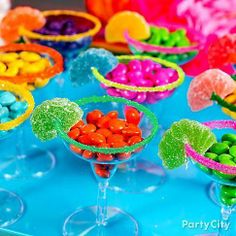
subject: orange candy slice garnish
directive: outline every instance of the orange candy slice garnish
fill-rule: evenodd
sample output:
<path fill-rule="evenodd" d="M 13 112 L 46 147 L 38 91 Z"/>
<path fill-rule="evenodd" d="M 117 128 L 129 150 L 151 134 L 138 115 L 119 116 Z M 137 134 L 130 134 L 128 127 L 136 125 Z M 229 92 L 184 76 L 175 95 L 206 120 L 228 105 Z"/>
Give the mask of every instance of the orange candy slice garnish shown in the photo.
<path fill-rule="evenodd" d="M 17 41 L 19 38 L 19 28 L 22 26 L 27 29 L 30 30 L 36 30 L 42 28 L 46 22 L 46 20 L 42 13 L 38 10 L 30 7 L 24 6 L 26 7 L 17 7 L 14 9 L 10 10 L 6 16 L 3 19 L 0 25 L 0 36 L 8 43 Z"/>

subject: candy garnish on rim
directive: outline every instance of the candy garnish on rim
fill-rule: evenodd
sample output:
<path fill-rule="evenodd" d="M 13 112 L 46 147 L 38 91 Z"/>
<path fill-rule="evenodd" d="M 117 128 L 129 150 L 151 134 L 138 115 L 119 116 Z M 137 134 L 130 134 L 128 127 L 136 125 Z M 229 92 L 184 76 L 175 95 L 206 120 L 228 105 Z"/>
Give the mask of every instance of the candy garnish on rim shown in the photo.
<path fill-rule="evenodd" d="M 162 160 L 164 165 L 169 169 L 173 169 L 179 167 L 185 163 L 186 161 L 185 144 L 190 144 L 199 154 L 204 154 L 212 144 L 216 142 L 216 137 L 209 128 L 196 121 L 188 120 L 189 119 L 184 119 L 177 122 L 174 122 L 171 127 L 167 130 L 163 136 L 159 145 L 159 155 Z"/>
<path fill-rule="evenodd" d="M 236 88 L 236 84 L 235 82 L 229 75 L 222 71 L 218 69 L 209 69 L 197 76 L 192 80 L 190 85 L 189 88 L 187 96 L 189 105 L 193 111 L 197 111 L 205 108 L 212 105 L 214 103 L 211 99 L 213 93 L 214 93 L 223 98 L 232 93 Z"/>
<path fill-rule="evenodd" d="M 33 131 L 37 137 L 43 141 L 49 140 L 54 138 L 57 136 L 57 132 L 55 128 L 55 121 L 59 121 L 61 125 L 64 132 L 68 132 L 73 125 L 74 125 L 82 118 L 83 112 L 76 103 L 72 102 L 65 98 L 56 98 L 54 99 L 45 101 L 41 105 L 37 106 L 32 115 L 31 119 L 31 123 Z"/>
<path fill-rule="evenodd" d="M 105 75 L 117 66 L 118 62 L 117 58 L 111 53 L 105 49 L 101 49 L 91 48 L 86 51 L 81 53 L 73 62 L 70 69 L 70 77 L 73 84 L 78 85 L 84 84 L 90 82 L 94 77 L 94 76 L 91 69 L 93 67 L 97 68 L 101 73 L 103 75 Z"/>

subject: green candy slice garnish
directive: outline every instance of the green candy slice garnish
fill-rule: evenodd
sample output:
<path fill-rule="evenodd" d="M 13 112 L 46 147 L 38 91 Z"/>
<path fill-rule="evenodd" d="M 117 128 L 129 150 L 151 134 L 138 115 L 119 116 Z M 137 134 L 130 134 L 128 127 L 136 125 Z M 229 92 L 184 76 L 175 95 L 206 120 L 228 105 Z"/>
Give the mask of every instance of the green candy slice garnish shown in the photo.
<path fill-rule="evenodd" d="M 186 160 L 185 147 L 186 143 L 190 144 L 194 150 L 200 154 L 204 154 L 209 148 L 212 144 L 216 142 L 216 138 L 214 134 L 209 128 L 196 121 L 188 120 L 189 119 L 184 119 L 177 122 L 174 122 L 170 128 L 165 132 L 159 145 L 159 155 L 162 160 L 165 167 L 169 169 L 173 169 L 179 167 L 184 164 Z"/>
<path fill-rule="evenodd" d="M 72 102 L 67 99 L 63 98 L 56 98 L 54 99 L 45 101 L 40 105 L 36 107 L 32 114 L 31 121 L 32 129 L 34 133 L 40 140 L 44 141 L 52 139 L 57 136 L 57 132 L 55 128 L 55 122 L 59 122 L 63 128 L 64 132 L 68 132 L 70 128 L 80 120 L 83 116 L 83 112 L 76 103 Z"/>

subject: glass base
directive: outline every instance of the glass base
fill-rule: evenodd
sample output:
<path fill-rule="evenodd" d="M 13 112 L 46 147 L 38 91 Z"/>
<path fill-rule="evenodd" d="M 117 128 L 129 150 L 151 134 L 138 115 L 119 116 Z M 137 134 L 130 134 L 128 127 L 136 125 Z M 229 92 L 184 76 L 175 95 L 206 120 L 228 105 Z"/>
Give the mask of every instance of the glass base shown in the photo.
<path fill-rule="evenodd" d="M 40 178 L 46 175 L 52 170 L 53 170 L 56 164 L 56 159 L 53 153 L 45 149 L 39 148 L 40 147 L 33 145 L 30 149 L 25 152 L 27 153 L 18 159 L 23 163 L 19 165 L 25 170 L 26 175 L 35 178 Z"/>
<path fill-rule="evenodd" d="M 93 206 L 91 207 L 87 207 L 78 209 L 78 210 L 70 215 L 66 220 L 63 226 L 63 236 L 74 236 L 83 235 L 96 236 L 100 235 L 104 236 L 119 235 L 127 235 L 131 236 L 134 235 L 138 235 L 138 225 L 136 221 L 132 216 L 125 212 L 117 208 L 111 207 L 107 207 L 107 224 L 98 226 L 96 223 L 96 213 L 97 207 Z"/>
<path fill-rule="evenodd" d="M 142 160 L 136 160 L 131 161 L 131 163 L 128 162 L 120 165 L 119 166 L 116 173 L 110 182 L 109 188 L 114 191 L 120 192 L 135 193 L 150 193 L 156 190 L 163 185 L 166 180 L 166 173 L 162 167 L 154 163 L 148 161 Z M 136 162 L 133 166 L 132 162 Z"/>
<path fill-rule="evenodd" d="M 4 179 L 9 180 L 17 178 L 40 178 L 46 175 L 54 168 L 56 163 L 56 159 L 53 153 L 47 150 L 43 149 L 40 148 L 34 145 L 27 150 L 26 151 L 23 155 L 15 157 L 10 157 L 6 158 L 2 161 L 0 165 L 1 175 Z"/>
<path fill-rule="evenodd" d="M 217 184 L 214 182 L 212 182 L 209 187 L 207 191 L 208 191 L 208 195 L 211 201 L 218 206 L 221 207 L 221 204 L 218 197 L 217 196 Z"/>
<path fill-rule="evenodd" d="M 0 227 L 6 227 L 14 223 L 19 220 L 19 219 L 23 214 L 24 210 L 24 206 L 23 202 L 20 198 L 20 197 L 16 195 L 16 194 L 3 189 L 0 189 Z"/>

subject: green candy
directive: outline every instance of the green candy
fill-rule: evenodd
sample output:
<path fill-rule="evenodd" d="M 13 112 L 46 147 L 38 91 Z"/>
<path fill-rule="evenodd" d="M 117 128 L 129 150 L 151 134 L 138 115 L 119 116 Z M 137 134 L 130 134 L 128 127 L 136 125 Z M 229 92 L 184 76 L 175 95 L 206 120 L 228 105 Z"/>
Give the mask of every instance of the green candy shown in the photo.
<path fill-rule="evenodd" d="M 222 142 L 226 144 L 230 147 L 232 146 L 232 142 L 228 141 L 224 141 Z"/>
<path fill-rule="evenodd" d="M 236 198 L 236 187 L 228 186 L 225 185 L 221 187 L 221 194 L 226 196 L 229 197 Z"/>
<path fill-rule="evenodd" d="M 187 38 L 182 38 L 178 41 L 177 46 L 179 47 L 183 47 L 190 46 L 191 43 L 190 42 Z"/>
<path fill-rule="evenodd" d="M 234 198 L 226 197 L 225 195 L 221 195 L 220 198 L 221 202 L 225 205 L 232 206 L 236 204 L 236 198 Z"/>
<path fill-rule="evenodd" d="M 159 34 L 161 35 L 161 39 L 164 41 L 167 41 L 169 38 L 170 33 L 169 33 L 168 29 L 164 28 L 159 28 Z"/>
<path fill-rule="evenodd" d="M 217 154 L 209 152 L 206 152 L 204 156 L 213 160 L 217 160 L 218 158 L 217 159 L 218 155 Z"/>
<path fill-rule="evenodd" d="M 233 161 L 233 156 L 232 156 L 228 154 L 222 154 L 218 156 L 218 161 L 219 159 L 220 163 L 225 164 L 222 162 L 224 162 L 227 161 L 225 162 L 229 161 Z"/>
<path fill-rule="evenodd" d="M 230 141 L 232 143 L 236 142 L 236 134 L 224 134 L 222 137 L 222 141 Z"/>
<path fill-rule="evenodd" d="M 166 60 L 174 62 L 177 62 L 179 58 L 178 57 L 176 54 L 171 54 L 173 55 L 167 55 L 165 58 Z"/>
<path fill-rule="evenodd" d="M 210 149 L 210 151 L 219 155 L 225 153 L 229 148 L 229 146 L 227 144 L 223 143 L 216 143 L 212 145 Z"/>
<path fill-rule="evenodd" d="M 175 32 L 179 34 L 181 37 L 185 37 L 186 35 L 186 30 L 184 29 L 177 29 Z"/>
<path fill-rule="evenodd" d="M 236 157 L 236 145 L 235 145 L 231 147 L 230 147 L 229 151 L 230 155 L 232 155 L 235 159 Z"/>
<path fill-rule="evenodd" d="M 213 170 L 213 174 L 214 174 L 218 177 L 222 179 L 230 180 L 231 179 L 235 178 L 235 175 L 232 175 L 226 174 L 216 170 Z M 227 160 L 223 159 L 222 161 L 221 159 L 221 164 L 223 164 L 231 166 L 236 166 L 236 164 L 232 161 L 229 159 Z"/>

